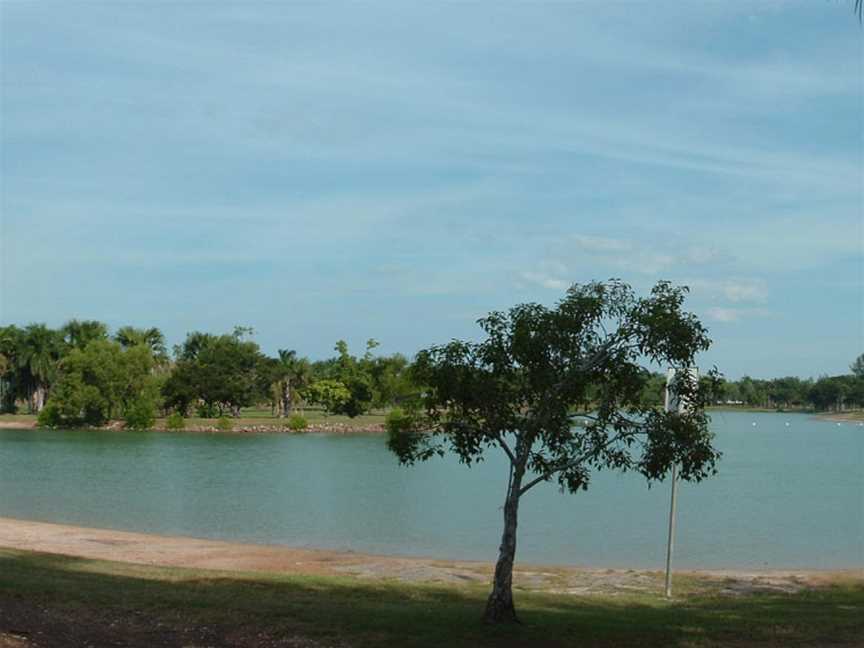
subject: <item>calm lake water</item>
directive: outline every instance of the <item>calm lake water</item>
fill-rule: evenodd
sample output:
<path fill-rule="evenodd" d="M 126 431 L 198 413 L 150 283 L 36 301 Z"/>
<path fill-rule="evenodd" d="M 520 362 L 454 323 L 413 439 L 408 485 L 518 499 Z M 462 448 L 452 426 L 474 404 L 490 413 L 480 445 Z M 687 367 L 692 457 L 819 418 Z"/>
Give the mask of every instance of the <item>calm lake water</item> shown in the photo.
<path fill-rule="evenodd" d="M 364 552 L 494 560 L 500 535 L 502 502 L 506 483 L 505 462 L 497 454 L 469 470 L 450 457 L 409 468 L 399 466 L 382 436 L 220 435 L 164 433 L 0 430 L 0 516 L 136 531 Z M 806 415 L 713 412 L 717 446 L 724 452 L 717 476 L 697 485 L 681 484 L 675 566 L 683 568 L 843 568 L 864 566 L 864 426 L 815 420 Z M 598 474 L 587 492 L 566 496 L 550 485 L 539 486 L 522 500 L 517 558 L 523 562 L 650 568 L 663 566 L 670 484 L 655 484 L 650 490 L 637 475 Z"/>

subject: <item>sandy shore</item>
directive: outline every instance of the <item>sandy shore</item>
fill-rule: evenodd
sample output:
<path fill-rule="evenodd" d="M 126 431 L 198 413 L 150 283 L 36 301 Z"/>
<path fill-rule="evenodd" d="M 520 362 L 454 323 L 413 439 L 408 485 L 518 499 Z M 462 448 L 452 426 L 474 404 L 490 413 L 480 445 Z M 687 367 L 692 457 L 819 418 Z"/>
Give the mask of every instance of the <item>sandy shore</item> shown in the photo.
<path fill-rule="evenodd" d="M 0 421 L 0 429 L 36 429 L 36 421 Z"/>
<path fill-rule="evenodd" d="M 395 579 L 408 582 L 437 582 L 454 583 L 489 582 L 493 564 L 485 562 L 435 560 L 427 558 L 413 558 L 227 542 L 194 538 L 137 533 L 4 518 L 0 518 L 0 547 L 60 554 L 86 558 L 164 566 L 237 571 L 262 571 L 296 574 L 347 575 L 364 578 Z M 525 589 L 574 594 L 659 590 L 662 580 L 661 571 L 518 565 L 514 575 L 515 585 Z M 864 581 L 864 570 L 700 570 L 675 573 L 698 578 L 708 588 L 732 595 L 761 591 L 794 592 L 841 580 Z"/>

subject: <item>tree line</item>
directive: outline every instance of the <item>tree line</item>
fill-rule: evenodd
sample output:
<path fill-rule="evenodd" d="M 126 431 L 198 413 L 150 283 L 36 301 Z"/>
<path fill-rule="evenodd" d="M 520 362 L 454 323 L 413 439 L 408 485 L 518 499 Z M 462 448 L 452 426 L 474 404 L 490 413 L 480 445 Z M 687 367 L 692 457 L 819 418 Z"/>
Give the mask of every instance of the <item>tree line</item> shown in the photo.
<path fill-rule="evenodd" d="M 736 381 L 725 380 L 721 381 L 717 400 L 718 404 L 731 405 L 741 405 L 774 409 L 812 409 L 818 411 L 840 411 L 864 408 L 864 353 L 850 365 L 850 372 L 846 374 L 804 379 L 792 376 L 770 379 L 757 379 L 746 376 Z"/>
<path fill-rule="evenodd" d="M 396 407 L 420 391 L 412 377 L 412 362 L 402 354 L 382 356 L 373 353 L 379 342 L 369 340 L 362 356 L 352 355 L 345 341 L 336 342 L 334 357 L 314 362 L 291 349 L 280 349 L 274 358 L 265 354 L 252 338 L 252 330 L 241 326 L 224 335 L 192 331 L 170 354 L 160 329 L 123 326 L 112 333 L 103 322 L 71 320 L 55 330 L 43 324 L 0 327 L 0 410 L 8 413 L 22 410 L 39 414 L 46 425 L 99 425 L 120 418 L 130 427 L 150 427 L 157 416 L 172 413 L 208 418 L 239 415 L 242 408 L 267 404 L 275 417 L 288 417 L 299 406 L 320 406 L 325 412 L 355 417 L 374 409 Z M 864 407 L 864 353 L 852 363 L 849 374 L 811 379 L 791 378 L 720 380 L 715 388 L 714 403 L 722 405 L 826 411 Z M 640 400 L 647 405 L 662 403 L 666 376 L 654 372 L 642 384 Z"/>
<path fill-rule="evenodd" d="M 297 406 L 318 405 L 328 413 L 355 417 L 375 408 L 393 407 L 411 394 L 413 387 L 408 376 L 409 360 L 402 354 L 374 355 L 378 342 L 369 339 L 363 356 L 352 355 L 345 341 L 336 342 L 334 358 L 314 362 L 288 349 L 280 349 L 275 357 L 267 356 L 251 338 L 253 331 L 243 326 L 223 335 L 193 331 L 169 354 L 163 333 L 157 328 L 121 327 L 112 333 L 103 322 L 71 320 L 56 330 L 42 324 L 0 326 L 0 409 L 7 414 L 22 410 L 40 415 L 40 422 L 47 425 L 101 425 L 111 420 L 123 419 L 128 427 L 141 428 L 152 426 L 158 415 L 176 414 L 204 417 L 239 416 L 241 408 L 269 404 L 274 416 L 288 417 Z"/>

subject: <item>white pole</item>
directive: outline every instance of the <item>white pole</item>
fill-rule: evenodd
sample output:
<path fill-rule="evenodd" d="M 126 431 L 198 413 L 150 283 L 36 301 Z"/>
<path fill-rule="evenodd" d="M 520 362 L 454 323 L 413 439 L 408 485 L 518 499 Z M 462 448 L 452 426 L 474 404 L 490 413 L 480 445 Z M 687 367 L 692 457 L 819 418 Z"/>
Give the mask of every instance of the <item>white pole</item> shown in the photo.
<path fill-rule="evenodd" d="M 665 583 L 665 597 L 670 598 L 672 594 L 671 566 L 674 542 L 676 502 L 677 494 L 677 466 L 673 462 L 671 475 L 672 479 L 671 498 L 669 517 L 666 560 Z M 670 392 L 675 375 L 675 370 L 670 368 L 667 373 L 667 377 L 664 408 L 667 412 L 678 409 L 677 399 Z"/>
<path fill-rule="evenodd" d="M 671 476 L 672 478 L 671 499 L 669 517 L 668 539 L 666 561 L 665 588 L 665 596 L 670 599 L 672 595 L 671 567 L 674 542 L 676 514 L 677 482 L 677 466 L 673 463 Z"/>

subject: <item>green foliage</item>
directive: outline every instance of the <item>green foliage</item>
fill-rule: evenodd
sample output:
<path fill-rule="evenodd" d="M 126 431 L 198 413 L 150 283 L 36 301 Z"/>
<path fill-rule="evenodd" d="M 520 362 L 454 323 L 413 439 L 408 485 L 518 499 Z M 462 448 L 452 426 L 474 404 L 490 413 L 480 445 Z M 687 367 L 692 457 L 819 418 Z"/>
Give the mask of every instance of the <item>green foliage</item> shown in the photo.
<path fill-rule="evenodd" d="M 221 431 L 233 431 L 233 423 L 231 419 L 227 417 L 223 416 L 217 420 L 216 425 L 217 429 Z"/>
<path fill-rule="evenodd" d="M 185 413 L 192 404 L 199 400 L 208 413 L 230 411 L 249 406 L 268 397 L 269 383 L 266 379 L 267 360 L 255 342 L 243 340 L 239 335 L 227 335 L 215 336 L 197 333 L 191 333 L 183 346 L 177 349 L 179 358 L 163 389 L 166 405 Z"/>
<path fill-rule="evenodd" d="M 864 379 L 864 354 L 860 354 L 856 359 L 850 366 L 851 373 L 859 378 Z"/>
<path fill-rule="evenodd" d="M 152 429 L 156 420 L 156 409 L 152 399 L 145 397 L 134 399 L 126 408 L 124 415 L 125 426 L 130 429 Z"/>
<path fill-rule="evenodd" d="M 149 409 L 155 411 L 158 393 L 157 380 L 153 375 L 154 361 L 148 348 L 137 346 L 124 351 L 117 343 L 105 340 L 95 340 L 82 349 L 73 349 L 63 361 L 59 378 L 50 398 L 64 424 L 81 424 L 100 425 L 117 415 L 130 416 L 136 426 L 147 419 L 146 413 Z"/>
<path fill-rule="evenodd" d="M 197 406 L 196 411 L 197 417 L 202 418 L 213 418 L 217 417 L 218 411 L 216 406 L 212 404 L 206 404 L 202 403 Z"/>
<path fill-rule="evenodd" d="M 123 348 L 128 349 L 137 346 L 143 346 L 148 348 L 154 359 L 159 363 L 167 362 L 168 356 L 163 333 L 159 329 L 154 327 L 148 328 L 138 328 L 131 326 L 123 326 L 114 334 L 114 340 L 120 344 Z"/>
<path fill-rule="evenodd" d="M 487 337 L 480 343 L 456 341 L 419 352 L 414 369 L 420 382 L 429 387 L 424 402 L 430 434 L 419 435 L 415 447 L 398 453 L 401 460 L 426 458 L 448 446 L 468 465 L 505 437 L 520 439 L 526 462 L 545 481 L 556 477 L 561 487 L 572 492 L 587 487 L 591 467 L 602 465 L 618 469 L 639 471 L 650 479 L 660 479 L 674 462 L 682 465 L 681 478 L 699 480 L 711 474 L 716 459 L 702 406 L 708 404 L 708 394 L 702 384 L 682 385 L 682 395 L 697 406 L 688 415 L 668 414 L 643 401 L 643 394 L 653 378 L 638 363 L 643 358 L 682 369 L 693 364 L 696 354 L 711 345 L 704 328 L 693 315 L 682 310 L 686 290 L 660 281 L 647 298 L 637 298 L 630 287 L 618 281 L 573 286 L 554 310 L 537 304 L 522 304 L 506 312 L 494 312 L 479 322 Z M 583 411 L 592 422 L 582 429 L 572 426 L 574 409 Z M 576 461 L 582 454 L 591 459 Z"/>
<path fill-rule="evenodd" d="M 62 423 L 62 417 L 58 407 L 54 402 L 49 402 L 37 416 L 37 426 L 45 428 L 54 428 L 59 427 Z"/>
<path fill-rule="evenodd" d="M 183 416 L 178 412 L 174 412 L 167 417 L 166 422 L 166 428 L 169 430 L 177 431 L 185 429 L 185 420 Z"/>
<path fill-rule="evenodd" d="M 637 297 L 628 285 L 615 281 L 573 286 L 553 309 L 534 303 L 517 305 L 506 312 L 493 312 L 478 322 L 486 335 L 481 342 L 455 341 L 420 351 L 412 370 L 416 383 L 424 385 L 423 416 L 397 411 L 387 418 L 388 446 L 407 465 L 452 451 L 466 466 L 482 460 L 487 451 L 502 451 L 509 460 L 502 540 L 494 582 L 484 618 L 487 622 L 516 621 L 511 585 L 520 497 L 538 484 L 555 480 L 563 491 L 587 490 L 593 472 L 602 469 L 639 472 L 650 481 L 662 479 L 674 464 L 680 467 L 680 479 L 697 482 L 713 473 L 719 454 L 714 448 L 704 408 L 709 402 L 716 376 L 707 381 L 691 380 L 687 370 L 695 364 L 696 355 L 711 346 L 705 329 L 694 315 L 682 310 L 686 290 L 660 281 L 646 298 Z M 691 405 L 683 412 L 668 412 L 645 400 L 653 375 L 640 365 L 645 360 L 677 368 L 685 378 L 674 383 L 679 399 Z"/>
<path fill-rule="evenodd" d="M 321 405 L 327 413 L 339 413 L 343 411 L 351 398 L 351 393 L 342 382 L 335 380 L 320 380 L 312 383 L 307 389 L 306 393 L 308 400 L 312 403 Z"/>
<path fill-rule="evenodd" d="M 288 427 L 293 431 L 298 432 L 303 431 L 307 429 L 309 425 L 308 420 L 303 416 L 296 414 L 290 417 L 288 421 Z"/>
<path fill-rule="evenodd" d="M 409 464 L 424 457 L 414 455 L 413 450 L 422 443 L 421 435 L 425 434 L 423 427 L 423 422 L 416 410 L 411 409 L 407 410 L 397 406 L 389 412 L 385 419 L 385 426 L 388 436 L 388 447 L 400 457 L 405 457 L 404 462 Z"/>
<path fill-rule="evenodd" d="M 42 407 L 46 394 L 56 379 L 58 365 L 64 351 L 64 342 L 60 331 L 50 329 L 42 324 L 31 324 L 22 330 L 16 341 L 15 357 L 18 371 L 18 381 L 19 395 L 29 400 L 31 411 L 38 412 Z"/>
<path fill-rule="evenodd" d="M 107 325 L 101 322 L 93 320 L 81 321 L 73 319 L 62 326 L 60 331 L 64 341 L 69 347 L 82 350 L 91 342 L 99 340 L 107 340 L 108 336 L 108 329 Z"/>

